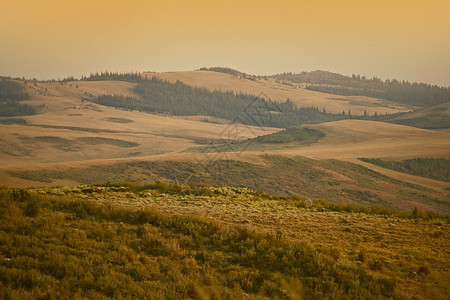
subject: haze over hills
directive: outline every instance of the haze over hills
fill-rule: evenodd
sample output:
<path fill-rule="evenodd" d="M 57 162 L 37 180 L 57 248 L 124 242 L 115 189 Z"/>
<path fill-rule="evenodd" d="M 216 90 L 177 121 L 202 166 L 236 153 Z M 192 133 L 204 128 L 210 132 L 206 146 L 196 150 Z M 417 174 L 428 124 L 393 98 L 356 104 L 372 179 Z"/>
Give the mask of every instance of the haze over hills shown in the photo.
<path fill-rule="evenodd" d="M 363 298 L 440 298 L 450 290 L 447 280 L 450 270 L 448 263 L 450 198 L 450 99 L 445 98 L 449 90 L 421 84 L 398 83 L 385 99 L 371 97 L 373 84 L 384 85 L 375 79 L 357 88 L 348 84 L 351 78 L 320 72 L 259 77 L 224 68 L 182 72 L 121 74 L 105 72 L 76 80 L 44 81 L 4 78 L 0 82 L 0 184 L 12 188 L 0 187 L 0 293 L 36 298 L 47 295 L 72 295 L 76 289 L 83 297 L 144 298 L 147 289 L 162 297 L 190 297 L 211 296 L 254 299 L 261 295 L 284 298 L 344 298 L 350 295 Z M 421 88 L 432 94 L 438 90 L 437 105 L 428 98 L 407 102 L 404 97 Z M 88 264 L 72 251 L 81 251 L 90 257 Z M 48 264 L 36 257 L 33 253 L 46 254 Z M 20 278 L 32 278 L 29 286 Z"/>
<path fill-rule="evenodd" d="M 0 299 L 249 299 L 341 300 L 354 299 L 448 299 L 450 294 L 450 70 L 450 0 L 413 1 L 333 0 L 299 1 L 289 0 L 133 1 L 32 1 L 0 0 Z"/>

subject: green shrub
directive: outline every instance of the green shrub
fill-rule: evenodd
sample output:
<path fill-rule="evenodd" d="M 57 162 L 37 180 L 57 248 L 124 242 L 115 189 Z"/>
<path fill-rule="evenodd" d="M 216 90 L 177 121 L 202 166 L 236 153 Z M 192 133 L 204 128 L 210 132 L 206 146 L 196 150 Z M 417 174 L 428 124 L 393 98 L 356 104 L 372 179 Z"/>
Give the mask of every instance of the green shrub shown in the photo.
<path fill-rule="evenodd" d="M 29 217 L 33 217 L 33 218 L 38 216 L 40 211 L 40 204 L 38 199 L 34 198 L 33 198 L 29 200 L 28 200 L 23 210 L 24 211 L 24 215 Z"/>

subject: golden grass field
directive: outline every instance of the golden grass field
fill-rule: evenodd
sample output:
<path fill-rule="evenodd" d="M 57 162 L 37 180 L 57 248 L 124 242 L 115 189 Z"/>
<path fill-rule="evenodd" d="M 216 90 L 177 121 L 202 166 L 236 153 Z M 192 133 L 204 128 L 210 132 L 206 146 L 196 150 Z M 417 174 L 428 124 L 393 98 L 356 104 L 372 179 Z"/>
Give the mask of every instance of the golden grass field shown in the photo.
<path fill-rule="evenodd" d="M 0 182 L 5 185 L 25 187 L 40 185 L 73 185 L 79 182 L 57 180 L 50 184 L 11 177 L 9 170 L 24 170 L 65 169 L 71 167 L 84 168 L 93 165 L 107 165 L 119 162 L 143 160 L 152 161 L 199 161 L 199 154 L 187 152 L 190 148 L 199 146 L 199 140 L 213 140 L 233 138 L 241 140 L 278 131 L 279 129 L 230 124 L 229 121 L 200 116 L 184 117 L 150 114 L 134 111 L 128 111 L 101 106 L 81 100 L 82 96 L 109 94 L 130 95 L 135 84 L 115 81 L 76 81 L 61 84 L 57 82 L 30 82 L 26 85 L 32 99 L 25 102 L 41 106 L 37 115 L 21 117 L 28 124 L 0 125 Z M 450 158 L 450 133 L 446 131 L 434 131 L 380 122 L 356 120 L 347 120 L 320 124 L 303 126 L 322 131 L 326 136 L 314 144 L 275 149 L 264 149 L 257 151 L 221 154 L 221 158 L 260 163 L 259 155 L 272 154 L 287 156 L 302 156 L 315 159 L 337 159 L 357 163 L 396 179 L 437 189 L 443 191 L 450 187 L 448 183 L 388 170 L 358 161 L 359 157 L 391 159 L 395 160 L 422 157 Z M 282 85 L 273 82 L 245 80 L 226 74 L 202 71 L 187 72 L 151 73 L 167 80 L 180 80 L 186 83 L 216 89 L 240 91 L 250 93 L 261 91 L 277 100 L 282 100 L 286 97 L 298 101 L 304 98 L 315 106 L 330 105 L 326 110 L 369 109 L 383 109 L 387 112 L 393 112 L 393 105 L 377 99 L 358 99 L 368 106 L 355 106 L 349 102 L 327 100 L 328 95 Z M 396 107 L 395 111 L 409 109 Z"/>
<path fill-rule="evenodd" d="M 448 158 L 450 154 L 450 137 L 448 133 L 428 130 L 399 125 L 380 122 L 356 120 L 345 120 L 343 121 L 332 122 L 313 125 L 305 125 L 306 127 L 320 130 L 327 134 L 325 138 L 310 146 L 298 149 L 283 150 L 284 153 L 296 154 L 319 159 L 335 158 L 345 160 L 353 160 L 360 157 L 375 157 L 389 159 L 404 159 L 416 157 L 441 157 Z"/>

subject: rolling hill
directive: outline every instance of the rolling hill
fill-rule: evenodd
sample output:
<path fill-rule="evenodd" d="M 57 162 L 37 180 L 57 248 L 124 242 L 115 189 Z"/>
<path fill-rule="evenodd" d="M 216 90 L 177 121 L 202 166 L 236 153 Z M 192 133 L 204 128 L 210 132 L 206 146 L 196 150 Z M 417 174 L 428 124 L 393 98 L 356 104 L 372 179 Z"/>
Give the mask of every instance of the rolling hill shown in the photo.
<path fill-rule="evenodd" d="M 450 158 L 450 134 L 448 130 L 448 104 L 419 108 L 369 97 L 334 95 L 307 90 L 304 86 L 274 78 L 255 77 L 220 69 L 183 72 L 97 75 L 81 80 L 50 81 L 8 80 L 4 104 L 14 112 L 0 118 L 0 298 L 147 298 L 160 298 L 243 299 L 280 298 L 441 299 L 449 295 L 449 246 L 450 183 L 447 164 Z M 285 117 L 303 125 L 286 128 Z M 280 112 L 272 108 L 283 104 L 289 109 Z M 270 118 L 270 122 L 259 122 L 259 117 Z M 191 107 L 199 102 L 205 107 Z"/>
<path fill-rule="evenodd" d="M 417 110 L 407 113 L 399 114 L 395 116 L 382 118 L 383 121 L 404 125 L 428 129 L 450 129 L 450 103 L 446 103 L 444 104 L 438 105 Z"/>
<path fill-rule="evenodd" d="M 286 134 L 275 128 L 244 125 L 238 122 L 207 116 L 175 116 L 168 114 L 147 113 L 134 110 L 112 108 L 87 101 L 103 95 L 118 95 L 122 97 L 137 97 L 133 91 L 139 83 L 113 80 L 52 82 L 21 81 L 29 98 L 20 101 L 38 109 L 36 115 L 0 118 L 1 139 L 0 150 L 0 177 L 3 184 L 25 187 L 34 186 L 71 185 L 104 181 L 131 180 L 143 183 L 159 179 L 174 181 L 194 180 L 211 184 L 253 188 L 283 195 L 297 194 L 314 199 L 321 197 L 336 202 L 375 204 L 409 210 L 415 207 L 442 212 L 448 212 L 448 183 L 400 173 L 361 162 L 358 158 L 377 158 L 394 160 L 413 159 L 420 157 L 449 158 L 450 133 L 426 130 L 403 125 L 365 120 L 346 120 L 303 126 L 298 129 L 290 129 L 294 135 Z M 212 90 L 218 89 L 239 91 L 250 94 L 260 89 L 265 96 L 281 101 L 287 96 L 304 97 L 319 105 L 326 95 L 280 84 L 268 79 L 249 78 L 209 71 L 191 71 L 193 72 L 145 73 L 139 76 L 156 76 L 174 82 L 178 80 Z M 391 109 L 393 104 L 377 99 L 360 99 L 361 109 L 374 108 Z M 391 116 L 397 118 L 424 116 L 438 111 L 432 107 L 425 110 Z M 380 178 L 396 192 L 388 193 L 379 188 L 376 178 Z M 221 176 L 230 161 L 236 176 L 227 171 Z M 253 177 L 238 173 L 247 168 Z M 311 172 L 295 170 L 290 163 Z M 336 110 L 343 110 L 349 107 L 337 105 Z M 314 133 L 314 137 L 305 137 L 305 133 Z M 325 187 L 319 193 L 321 183 Z M 275 139 L 277 143 L 266 143 Z M 308 97 L 314 94 L 320 98 Z M 222 166 L 215 169 L 211 165 Z"/>

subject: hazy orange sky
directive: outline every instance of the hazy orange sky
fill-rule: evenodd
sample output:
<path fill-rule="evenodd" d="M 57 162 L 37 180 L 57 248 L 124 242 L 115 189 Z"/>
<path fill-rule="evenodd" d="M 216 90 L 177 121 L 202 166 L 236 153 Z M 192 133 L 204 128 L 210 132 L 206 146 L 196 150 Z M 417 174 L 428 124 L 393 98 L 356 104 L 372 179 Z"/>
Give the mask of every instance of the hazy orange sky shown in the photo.
<path fill-rule="evenodd" d="M 115 71 L 162 71 L 191 70 L 206 66 L 227 66 L 252 74 L 269 74 L 281 72 L 297 72 L 320 69 L 350 75 L 354 73 L 371 77 L 394 78 L 450 86 L 450 0 L 408 1 L 363 0 L 333 1 L 327 0 L 305 1 L 204 0 L 190 1 L 168 0 L 163 1 L 141 0 L 80 0 L 76 1 L 58 0 L 0 0 L 0 74 L 41 79 L 87 75 L 91 72 L 106 70 Z"/>

